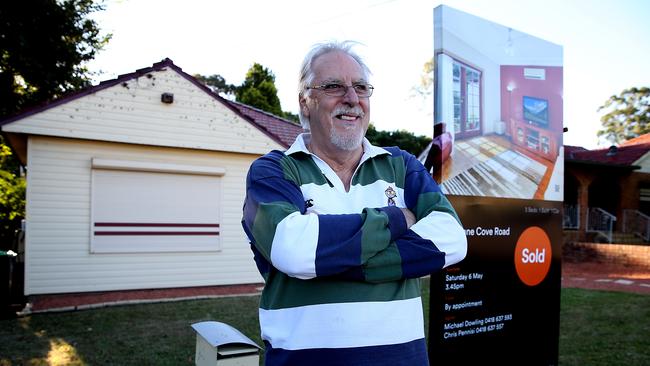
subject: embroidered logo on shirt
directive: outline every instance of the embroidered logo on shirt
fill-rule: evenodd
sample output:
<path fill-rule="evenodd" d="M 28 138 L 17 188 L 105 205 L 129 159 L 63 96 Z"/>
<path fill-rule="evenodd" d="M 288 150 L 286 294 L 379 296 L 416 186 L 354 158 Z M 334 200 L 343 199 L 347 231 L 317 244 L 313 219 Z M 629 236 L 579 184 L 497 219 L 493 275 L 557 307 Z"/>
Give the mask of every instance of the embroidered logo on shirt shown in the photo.
<path fill-rule="evenodd" d="M 385 191 L 385 193 L 388 198 L 387 205 L 390 206 L 395 206 L 396 204 L 394 199 L 397 195 L 395 191 L 392 186 L 389 186 Z"/>
<path fill-rule="evenodd" d="M 311 207 L 313 207 L 314 203 L 313 205 L 313 199 L 309 199 L 305 201 L 305 209 L 307 209 Z"/>

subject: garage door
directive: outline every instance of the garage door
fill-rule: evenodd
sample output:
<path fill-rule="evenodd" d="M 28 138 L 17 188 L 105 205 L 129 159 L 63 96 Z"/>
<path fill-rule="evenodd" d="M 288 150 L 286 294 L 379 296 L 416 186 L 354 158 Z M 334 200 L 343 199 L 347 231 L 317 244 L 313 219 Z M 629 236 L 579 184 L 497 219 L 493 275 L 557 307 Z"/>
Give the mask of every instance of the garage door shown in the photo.
<path fill-rule="evenodd" d="M 220 247 L 220 222 L 221 176 L 225 173 L 222 168 L 99 159 L 93 159 L 92 170 L 91 231 L 91 244 L 90 249 L 92 253 L 174 252 L 218 251 Z"/>

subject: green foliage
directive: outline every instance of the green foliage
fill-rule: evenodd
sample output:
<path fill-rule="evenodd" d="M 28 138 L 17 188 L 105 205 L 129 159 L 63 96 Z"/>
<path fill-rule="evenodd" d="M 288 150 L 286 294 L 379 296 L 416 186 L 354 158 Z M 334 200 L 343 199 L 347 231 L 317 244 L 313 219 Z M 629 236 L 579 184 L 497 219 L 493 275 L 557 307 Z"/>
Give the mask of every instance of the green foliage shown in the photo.
<path fill-rule="evenodd" d="M 205 76 L 198 74 L 192 76 L 210 88 L 213 92 L 221 94 L 234 94 L 236 90 L 237 86 L 232 84 L 228 84 L 225 79 L 220 74 L 214 74 L 209 76 Z"/>
<path fill-rule="evenodd" d="M 3 250 L 11 249 L 15 231 L 19 228 L 21 220 L 24 216 L 25 210 L 25 199 L 26 183 L 24 178 L 19 176 L 19 167 L 10 149 L 4 142 L 0 135 L 0 249 Z"/>
<path fill-rule="evenodd" d="M 370 124 L 366 133 L 366 138 L 373 144 L 379 146 L 397 146 L 404 150 L 405 150 L 416 156 L 418 156 L 427 146 L 432 140 L 430 137 L 422 136 L 416 136 L 411 132 L 405 130 L 387 131 L 377 130 L 374 125 Z"/>
<path fill-rule="evenodd" d="M 50 100 L 72 90 L 77 90 L 90 84 L 86 62 L 94 58 L 95 54 L 108 42 L 110 35 L 101 35 L 95 20 L 88 19 L 88 15 L 104 8 L 90 0 L 32 0 L 30 1 L 2 1 L 0 7 L 0 116 L 7 116 L 34 104 Z"/>
<path fill-rule="evenodd" d="M 213 91 L 217 93 L 229 95 L 235 95 L 236 101 L 262 110 L 295 122 L 299 121 L 298 115 L 282 110 L 275 83 L 275 76 L 272 71 L 258 63 L 254 63 L 247 72 L 245 79 L 241 85 L 228 84 L 222 76 L 217 74 L 206 76 L 198 74 L 192 75 L 199 81 L 205 84 Z"/>
<path fill-rule="evenodd" d="M 601 117 L 602 128 L 597 132 L 598 136 L 617 144 L 650 132 L 650 88 L 646 87 L 638 88 L 634 87 L 622 91 L 620 95 L 611 96 L 598 110 L 608 112 Z"/>
<path fill-rule="evenodd" d="M 110 35 L 100 35 L 100 31 L 95 21 L 88 18 L 91 13 L 103 9 L 102 4 L 95 4 L 93 0 L 32 0 L 28 1 L 0 1 L 0 119 L 14 114 L 32 105 L 51 100 L 67 92 L 77 90 L 90 85 L 89 73 L 84 63 L 93 59 L 95 55 L 110 39 Z M 19 226 L 25 211 L 25 180 L 19 176 L 19 162 L 5 143 L 4 139 L 0 138 L 0 246 L 3 250 L 10 246 L 15 231 Z"/>
<path fill-rule="evenodd" d="M 294 122 L 299 123 L 299 116 L 296 114 L 286 111 L 284 111 L 282 116 L 286 119 Z"/>
<path fill-rule="evenodd" d="M 277 95 L 277 89 L 275 85 L 275 76 L 270 70 L 255 62 L 248 71 L 244 81 L 237 89 L 235 93 L 237 101 L 266 111 L 278 116 L 283 116 L 280 101 Z"/>

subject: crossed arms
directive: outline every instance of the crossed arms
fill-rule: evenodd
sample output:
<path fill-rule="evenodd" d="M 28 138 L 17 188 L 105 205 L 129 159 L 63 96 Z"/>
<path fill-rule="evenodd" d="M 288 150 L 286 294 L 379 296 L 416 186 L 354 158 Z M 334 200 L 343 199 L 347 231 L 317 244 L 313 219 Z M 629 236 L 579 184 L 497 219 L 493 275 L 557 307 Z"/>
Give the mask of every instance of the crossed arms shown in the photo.
<path fill-rule="evenodd" d="M 405 207 L 368 207 L 357 213 L 341 214 L 317 214 L 306 210 L 304 196 L 298 184 L 281 162 L 285 158 L 282 152 L 272 152 L 254 162 L 247 178 L 247 193 L 242 224 L 256 252 L 271 266 L 289 276 L 301 279 L 309 279 L 328 276 L 370 282 L 381 282 L 420 277 L 438 271 L 463 259 L 467 249 L 466 237 L 456 214 L 449 202 L 424 168 L 412 155 L 402 153 L 406 170 L 403 186 Z"/>

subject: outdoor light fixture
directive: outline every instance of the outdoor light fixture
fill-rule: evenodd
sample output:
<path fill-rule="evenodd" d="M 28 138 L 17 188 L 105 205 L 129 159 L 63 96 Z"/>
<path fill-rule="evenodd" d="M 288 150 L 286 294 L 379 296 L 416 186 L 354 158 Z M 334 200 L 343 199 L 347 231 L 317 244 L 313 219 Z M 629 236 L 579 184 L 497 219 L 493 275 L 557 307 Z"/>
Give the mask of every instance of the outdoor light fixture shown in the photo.
<path fill-rule="evenodd" d="M 161 95 L 161 102 L 167 104 L 172 104 L 174 100 L 174 96 L 173 93 L 170 93 L 166 92 Z"/>

